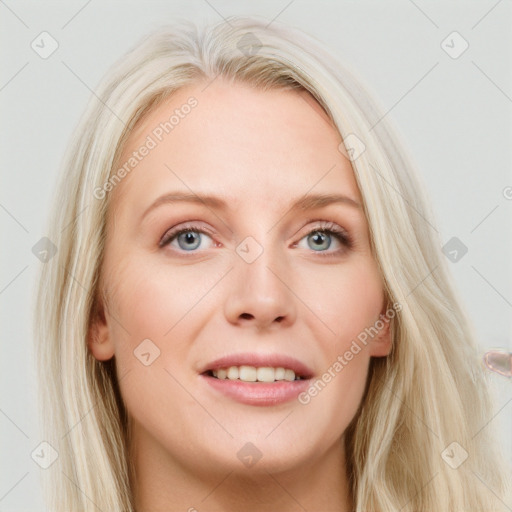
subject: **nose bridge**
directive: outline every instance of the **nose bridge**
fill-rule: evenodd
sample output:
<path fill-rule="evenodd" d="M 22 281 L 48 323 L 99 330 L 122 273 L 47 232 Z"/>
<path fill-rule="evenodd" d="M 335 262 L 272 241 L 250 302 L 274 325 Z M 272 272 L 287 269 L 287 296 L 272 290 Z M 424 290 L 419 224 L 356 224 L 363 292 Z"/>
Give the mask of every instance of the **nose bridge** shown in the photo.
<path fill-rule="evenodd" d="M 282 284 L 276 277 L 275 274 L 280 272 L 280 268 L 284 257 L 279 248 L 273 246 L 269 236 L 264 245 L 252 237 L 247 237 L 237 248 L 237 254 L 240 258 L 236 265 L 240 267 L 240 272 L 246 282 L 251 284 L 254 290 L 258 290 L 262 294 L 274 295 Z"/>

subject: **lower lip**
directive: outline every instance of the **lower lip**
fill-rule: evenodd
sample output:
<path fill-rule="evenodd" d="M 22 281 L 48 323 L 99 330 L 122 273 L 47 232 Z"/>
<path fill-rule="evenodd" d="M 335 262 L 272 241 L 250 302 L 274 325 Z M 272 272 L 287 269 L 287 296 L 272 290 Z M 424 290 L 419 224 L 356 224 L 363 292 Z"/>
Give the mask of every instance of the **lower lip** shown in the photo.
<path fill-rule="evenodd" d="M 210 386 L 217 391 L 238 402 L 249 405 L 264 406 L 269 406 L 281 404 L 295 399 L 298 395 L 309 387 L 310 383 L 310 379 L 297 380 L 291 381 L 278 381 L 273 383 L 255 382 L 245 382 L 237 380 L 219 379 L 204 374 L 199 376 Z"/>

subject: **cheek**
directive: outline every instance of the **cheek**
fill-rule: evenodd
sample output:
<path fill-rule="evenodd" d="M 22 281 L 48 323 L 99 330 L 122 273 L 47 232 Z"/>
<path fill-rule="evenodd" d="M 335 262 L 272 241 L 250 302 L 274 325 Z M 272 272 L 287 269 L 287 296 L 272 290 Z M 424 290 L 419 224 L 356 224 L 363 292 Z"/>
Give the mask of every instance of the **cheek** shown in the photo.
<path fill-rule="evenodd" d="M 143 341 L 149 339 L 161 350 L 160 364 L 164 359 L 170 362 L 166 352 L 172 346 L 172 360 L 179 361 L 187 357 L 189 341 L 194 339 L 204 320 L 197 321 L 197 314 L 203 314 L 201 306 L 205 297 L 222 274 L 222 269 L 213 268 L 199 272 L 191 266 L 180 267 L 148 262 L 148 258 L 131 257 L 126 258 L 119 263 L 111 277 L 115 292 L 110 300 L 115 308 L 110 322 L 111 332 L 114 341 L 117 362 L 126 366 L 133 366 L 137 361 L 134 357 L 134 352 Z"/>
<path fill-rule="evenodd" d="M 369 257 L 354 260 L 346 264 L 332 265 L 319 268 L 313 273 L 302 271 L 299 280 L 301 286 L 298 292 L 315 314 L 316 318 L 312 318 L 312 325 L 316 323 L 319 339 L 328 339 L 328 345 L 335 349 L 336 354 L 343 353 L 350 345 L 352 340 L 377 321 L 382 310 L 384 298 L 381 280 L 375 262 Z"/>
<path fill-rule="evenodd" d="M 301 405 L 303 421 L 308 424 L 308 428 L 322 432 L 323 442 L 329 446 L 341 437 L 355 416 L 362 400 L 367 380 L 369 358 L 362 351 L 349 362 L 335 359 L 325 368 L 325 372 L 313 381 L 308 389 L 298 397 Z"/>
<path fill-rule="evenodd" d="M 198 327 L 197 316 L 200 312 L 198 305 L 215 280 L 215 276 L 198 275 L 191 267 L 179 269 L 154 264 L 135 256 L 120 261 L 111 276 L 113 295 L 111 299 L 113 307 L 109 321 L 111 334 L 115 347 L 116 366 L 120 380 L 121 393 L 131 415 L 144 425 L 165 425 L 174 411 L 188 407 L 191 411 L 197 405 L 173 378 L 183 381 L 184 373 L 189 371 L 190 345 L 196 336 Z"/>
<path fill-rule="evenodd" d="M 326 441 L 333 442 L 343 433 L 356 414 L 364 393 L 367 379 L 370 356 L 370 348 L 357 338 L 378 319 L 383 303 L 383 295 L 378 274 L 368 264 L 343 268 L 338 267 L 336 271 L 324 276 L 324 280 L 314 279 L 304 281 L 304 291 L 315 306 L 314 311 L 323 322 L 311 320 L 310 329 L 315 330 L 318 347 L 322 352 L 324 363 L 323 373 L 316 377 L 309 388 L 299 399 L 304 408 L 304 415 L 311 427 L 323 431 Z M 326 284 L 320 290 L 318 285 L 321 281 Z M 327 330 L 323 324 L 327 325 L 335 334 Z"/>
<path fill-rule="evenodd" d="M 301 281 L 301 294 L 308 299 L 315 316 L 310 316 L 309 328 L 316 333 L 315 337 L 324 357 L 324 371 L 312 383 L 309 389 L 299 398 L 310 421 L 320 423 L 325 427 L 326 435 L 337 436 L 346 428 L 356 413 L 364 393 L 367 379 L 370 358 L 369 347 L 363 342 L 365 330 L 374 325 L 382 309 L 384 298 L 380 276 L 373 260 L 368 258 L 345 265 L 324 267 L 315 272 L 314 276 L 304 271 Z"/>

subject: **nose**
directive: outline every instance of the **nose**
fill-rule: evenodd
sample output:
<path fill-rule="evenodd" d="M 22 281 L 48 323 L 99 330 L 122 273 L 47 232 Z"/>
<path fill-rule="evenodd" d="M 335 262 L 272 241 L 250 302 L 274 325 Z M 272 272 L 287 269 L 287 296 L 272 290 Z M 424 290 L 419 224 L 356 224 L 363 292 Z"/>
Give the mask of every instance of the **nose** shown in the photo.
<path fill-rule="evenodd" d="M 233 285 L 229 288 L 224 310 L 227 319 L 232 325 L 253 327 L 259 330 L 272 329 L 279 325 L 283 327 L 292 325 L 296 318 L 296 303 L 294 294 L 289 283 L 289 276 L 282 255 L 272 254 L 270 250 L 265 250 L 256 260 L 249 263 L 235 253 L 235 267 L 232 272 Z"/>

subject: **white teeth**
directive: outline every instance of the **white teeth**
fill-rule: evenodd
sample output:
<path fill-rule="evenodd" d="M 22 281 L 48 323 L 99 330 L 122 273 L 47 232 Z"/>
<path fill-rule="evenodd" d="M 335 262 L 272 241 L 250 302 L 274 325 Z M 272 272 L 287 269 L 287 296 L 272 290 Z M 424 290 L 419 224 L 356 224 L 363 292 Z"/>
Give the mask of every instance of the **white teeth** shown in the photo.
<path fill-rule="evenodd" d="M 284 380 L 285 374 L 285 369 L 281 367 L 279 367 L 275 369 L 275 380 Z"/>
<path fill-rule="evenodd" d="M 292 381 L 295 380 L 295 374 L 293 370 L 287 369 L 285 371 L 284 379 L 288 381 Z"/>
<path fill-rule="evenodd" d="M 275 378 L 275 372 L 274 368 L 270 367 L 261 367 L 257 369 L 257 380 L 261 382 L 274 382 Z"/>
<path fill-rule="evenodd" d="M 246 382 L 261 382 L 290 381 L 296 380 L 296 376 L 293 370 L 280 367 L 275 368 L 269 367 L 238 366 L 233 366 L 228 368 L 224 368 L 212 371 L 213 376 L 219 379 L 239 380 Z"/>
<path fill-rule="evenodd" d="M 227 378 L 231 380 L 234 380 L 239 378 L 239 368 L 234 366 L 227 369 Z"/>
<path fill-rule="evenodd" d="M 239 371 L 239 379 L 246 382 L 256 382 L 257 380 L 257 370 L 255 367 L 249 366 L 240 366 Z"/>

